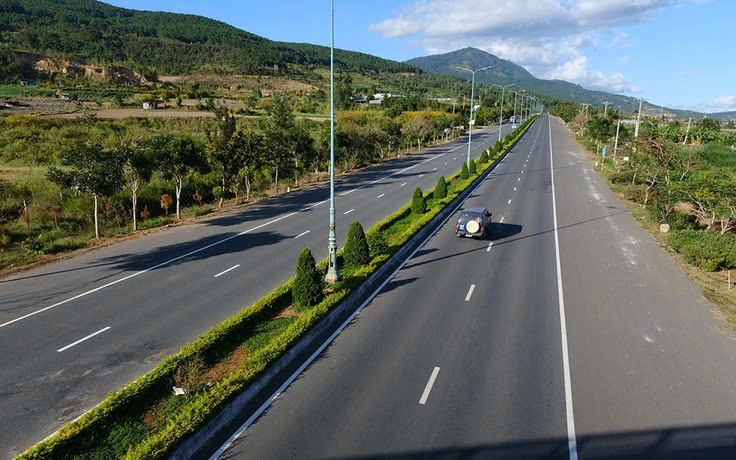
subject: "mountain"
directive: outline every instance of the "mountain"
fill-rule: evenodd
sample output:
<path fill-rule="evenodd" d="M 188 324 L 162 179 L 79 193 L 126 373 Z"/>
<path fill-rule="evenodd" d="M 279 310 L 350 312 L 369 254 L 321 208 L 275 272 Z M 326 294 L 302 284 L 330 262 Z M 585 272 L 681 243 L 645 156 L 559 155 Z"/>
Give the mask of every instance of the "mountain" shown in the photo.
<path fill-rule="evenodd" d="M 117 65 L 132 68 L 142 73 L 179 75 L 197 73 L 237 73 L 250 74 L 289 73 L 288 64 L 329 66 L 329 48 L 315 45 L 277 42 L 255 35 L 218 21 L 199 16 L 161 12 L 138 11 L 116 7 L 94 0 L 1 0 L 0 8 L 0 54 L 8 49 L 88 64 Z M 414 73 L 418 70 L 413 66 L 357 52 L 336 50 L 335 60 L 337 69 L 364 72 Z"/>
<path fill-rule="evenodd" d="M 521 66 L 481 50 L 473 48 L 467 48 L 447 53 L 415 58 L 405 62 L 427 72 L 471 79 L 471 73 L 457 70 L 455 66 L 475 69 L 493 65 L 492 70 L 476 73 L 476 82 L 489 85 L 495 84 L 504 85 L 514 84 L 515 87 L 554 99 L 568 100 L 600 106 L 609 101 L 609 107 L 613 107 L 624 113 L 630 114 L 638 110 L 639 99 L 633 97 L 586 89 L 579 85 L 561 80 L 546 80 L 537 78 Z M 680 118 L 702 118 L 705 114 L 697 112 L 667 108 L 644 102 L 643 113 L 650 115 L 659 115 L 664 108 L 664 114 L 672 114 Z M 725 112 L 707 115 L 716 119 L 736 119 L 736 112 Z"/>

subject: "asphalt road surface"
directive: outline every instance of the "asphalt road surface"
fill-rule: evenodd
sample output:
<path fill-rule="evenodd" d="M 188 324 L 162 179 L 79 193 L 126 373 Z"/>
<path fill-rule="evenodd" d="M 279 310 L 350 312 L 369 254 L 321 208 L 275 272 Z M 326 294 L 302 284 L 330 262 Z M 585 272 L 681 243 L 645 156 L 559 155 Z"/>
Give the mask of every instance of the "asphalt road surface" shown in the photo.
<path fill-rule="evenodd" d="M 220 323 L 294 275 L 298 252 L 309 246 L 318 260 L 327 256 L 329 188 L 323 185 L 302 189 L 239 212 L 113 245 L 75 258 L 0 280 L 0 458 L 10 457 L 57 430 L 65 422 L 76 418 L 112 392 L 154 367 L 166 355 L 175 352 L 214 325 Z M 338 245 L 344 245 L 348 223 L 358 220 L 367 228 L 407 203 L 417 185 L 424 190 L 432 189 L 440 175 L 448 176 L 459 170 L 467 154 L 467 136 L 443 145 L 339 178 L 336 183 L 338 232 Z M 474 132 L 471 156 L 475 158 L 498 139 L 498 127 L 488 127 Z M 504 135 L 511 129 L 504 124 Z"/>
<path fill-rule="evenodd" d="M 725 332 L 713 308 L 596 174 L 559 121 L 543 116 L 464 205 L 487 207 L 493 214 L 492 235 L 485 241 L 455 238 L 453 217 L 441 227 L 319 357 L 250 425 L 245 424 L 228 440 L 219 440 L 202 458 L 212 455 L 230 459 L 347 458 L 736 458 L 736 344 Z"/>

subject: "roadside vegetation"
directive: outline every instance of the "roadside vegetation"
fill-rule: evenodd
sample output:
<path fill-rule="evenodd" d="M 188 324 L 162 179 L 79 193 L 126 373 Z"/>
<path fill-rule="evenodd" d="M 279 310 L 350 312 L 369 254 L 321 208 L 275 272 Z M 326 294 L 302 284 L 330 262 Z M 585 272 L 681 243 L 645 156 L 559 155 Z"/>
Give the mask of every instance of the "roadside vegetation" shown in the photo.
<path fill-rule="evenodd" d="M 20 455 L 18 459 L 94 459 L 105 458 L 146 459 L 163 458 L 211 417 L 225 404 L 244 389 L 383 264 L 511 147 L 530 125 L 532 119 L 495 146 L 478 166 L 476 174 L 463 179 L 457 174 L 443 182 L 447 195 L 441 199 L 433 191 L 422 195 L 424 210 L 416 209 L 410 203 L 365 232 L 359 222 L 351 225 L 346 247 L 338 253 L 338 262 L 341 267 L 341 281 L 326 287 L 322 280 L 327 267 L 326 261 L 316 262 L 307 248 L 301 253 L 296 264 L 297 275 L 230 319 L 213 328 L 175 355 L 168 357 L 153 370 L 113 394 L 79 419 L 68 423 L 55 434 Z"/>
<path fill-rule="evenodd" d="M 605 118 L 600 111 L 591 111 L 587 117 L 580 111 L 565 110 L 559 113 L 589 151 L 597 152 L 594 158 L 598 163 L 599 169 L 616 191 L 631 204 L 633 212 L 660 242 L 679 254 L 678 258 L 692 267 L 686 270 L 696 280 L 710 300 L 719 305 L 732 324 L 736 325 L 736 289 L 728 285 L 729 272 L 736 269 L 736 133 L 722 130 L 719 122 L 708 118 L 695 123 L 688 129 L 686 123 L 648 118 L 642 121 L 638 138 L 634 138 L 634 126 L 622 124 L 619 129 L 618 148 L 614 151 L 617 126 L 620 114 L 611 109 Z M 736 285 L 736 272 L 731 283 Z M 607 153 L 603 159 L 603 148 Z"/>

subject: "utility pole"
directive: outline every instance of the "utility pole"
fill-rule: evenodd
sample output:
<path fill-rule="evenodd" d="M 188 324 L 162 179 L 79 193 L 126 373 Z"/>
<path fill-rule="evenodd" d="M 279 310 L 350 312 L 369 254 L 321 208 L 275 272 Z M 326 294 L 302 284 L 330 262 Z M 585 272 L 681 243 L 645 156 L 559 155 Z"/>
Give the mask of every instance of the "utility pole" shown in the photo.
<path fill-rule="evenodd" d="M 685 145 L 686 143 L 689 132 L 689 131 L 691 124 L 692 118 L 689 118 L 687 127 L 685 137 L 683 141 L 682 145 Z"/>
<path fill-rule="evenodd" d="M 607 115 L 607 109 L 609 102 L 610 101 L 606 101 L 605 104 L 604 115 L 604 119 Z"/>
<path fill-rule="evenodd" d="M 614 150 L 613 157 L 614 163 L 615 163 L 617 151 L 617 147 L 618 143 L 621 120 L 619 119 L 617 124 L 617 128 L 615 140 Z"/>
<path fill-rule="evenodd" d="M 334 123 L 335 119 L 334 100 L 334 4 L 334 0 L 331 0 L 331 38 L 330 61 L 330 197 L 329 220 L 328 253 L 329 251 L 328 264 L 328 270 L 326 276 L 327 283 L 336 283 L 339 279 L 339 275 L 337 267 L 336 251 L 337 253 L 335 214 L 336 216 L 335 201 L 335 192 L 334 188 L 335 174 Z"/>
<path fill-rule="evenodd" d="M 641 117 L 642 106 L 643 102 L 643 98 L 640 98 L 639 108 L 635 129 L 635 133 L 634 137 L 638 139 L 640 121 Z"/>
<path fill-rule="evenodd" d="M 588 112 L 588 108 L 590 104 L 582 104 L 584 109 L 584 114 L 587 121 Z"/>
<path fill-rule="evenodd" d="M 481 71 L 490 69 L 494 66 L 489 66 L 474 70 L 469 69 L 456 66 L 456 69 L 471 72 L 472 75 L 471 90 L 470 115 L 469 124 L 468 151 L 467 156 L 467 164 L 468 170 L 470 167 L 470 157 L 471 151 L 472 133 L 472 129 L 474 122 L 473 114 L 474 110 L 473 102 L 474 96 L 474 85 L 475 73 Z"/>
<path fill-rule="evenodd" d="M 498 140 L 501 141 L 501 139 L 502 133 L 501 135 L 503 124 L 503 105 L 504 95 L 505 89 L 509 87 L 514 86 L 514 84 L 510 84 L 505 86 L 495 84 L 493 85 L 499 87 L 502 89 L 502 93 L 500 110 L 500 114 L 499 129 L 498 134 L 499 132 Z"/>

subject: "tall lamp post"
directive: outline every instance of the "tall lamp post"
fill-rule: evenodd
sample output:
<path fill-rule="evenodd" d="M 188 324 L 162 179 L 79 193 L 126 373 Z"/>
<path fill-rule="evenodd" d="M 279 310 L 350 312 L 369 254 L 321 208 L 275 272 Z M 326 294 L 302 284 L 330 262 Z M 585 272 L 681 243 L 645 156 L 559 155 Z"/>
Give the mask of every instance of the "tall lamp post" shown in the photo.
<path fill-rule="evenodd" d="M 503 106 L 504 94 L 505 88 L 508 88 L 514 86 L 514 84 L 510 84 L 505 86 L 495 84 L 493 85 L 499 87 L 502 89 L 502 93 L 500 109 L 499 133 L 498 140 L 501 141 L 502 133 L 503 110 Z"/>
<path fill-rule="evenodd" d="M 471 90 L 470 113 L 468 147 L 467 160 L 467 164 L 468 170 L 470 167 L 471 144 L 472 138 L 472 129 L 474 121 L 473 117 L 474 107 L 474 85 L 475 73 L 478 72 L 491 69 L 494 66 L 489 66 L 473 70 L 466 68 L 456 66 L 456 69 L 471 72 L 472 76 Z"/>
<path fill-rule="evenodd" d="M 335 177 L 334 166 L 335 162 L 334 139 L 334 121 L 335 117 L 334 104 L 334 0 L 331 0 L 331 38 L 330 61 L 330 197 L 328 249 L 329 253 L 328 264 L 328 270 L 326 276 L 327 283 L 336 283 L 339 279 L 339 274 L 337 268 L 337 262 L 336 255 L 337 249 L 335 216 L 336 212 L 335 205 L 335 198 L 334 181 Z"/>

